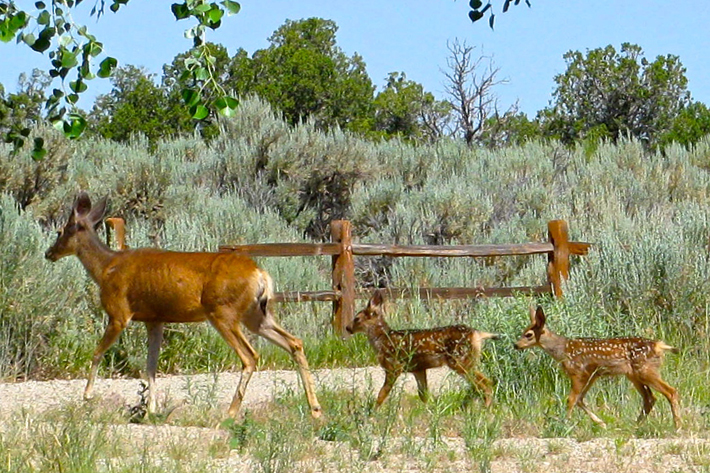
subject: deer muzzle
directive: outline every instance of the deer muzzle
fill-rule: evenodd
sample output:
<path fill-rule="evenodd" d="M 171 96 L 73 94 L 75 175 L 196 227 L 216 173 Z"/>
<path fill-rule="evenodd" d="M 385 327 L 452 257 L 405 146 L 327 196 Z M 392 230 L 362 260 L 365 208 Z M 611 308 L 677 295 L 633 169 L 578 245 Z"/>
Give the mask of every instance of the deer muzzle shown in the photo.
<path fill-rule="evenodd" d="M 45 259 L 49 260 L 49 261 L 53 262 L 57 261 L 58 257 L 57 259 L 56 255 L 53 250 L 53 246 L 52 248 L 49 248 L 45 253 Z"/>

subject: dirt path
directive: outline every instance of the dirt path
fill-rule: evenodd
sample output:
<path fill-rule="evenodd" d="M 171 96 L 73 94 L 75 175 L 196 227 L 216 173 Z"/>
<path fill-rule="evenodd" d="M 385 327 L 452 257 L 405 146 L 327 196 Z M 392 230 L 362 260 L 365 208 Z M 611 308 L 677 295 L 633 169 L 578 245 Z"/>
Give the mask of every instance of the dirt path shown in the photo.
<path fill-rule="evenodd" d="M 350 466 L 359 471 L 472 471 L 511 472 L 654 472 L 660 473 L 710 471 L 710 440 L 681 436 L 670 439 L 597 439 L 581 442 L 569 438 L 551 439 L 522 438 L 496 440 L 489 448 L 493 453 L 486 464 L 472 459 L 462 438 L 446 438 L 442 440 L 450 458 L 434 467 L 402 455 L 388 455 L 386 459 L 371 461 L 359 460 L 354 466 L 347 452 L 349 446 L 317 440 L 322 455 L 312 461 L 300 462 L 295 466 L 298 471 L 349 471 Z M 0 421 L 11 418 L 20 412 L 41 412 L 80 402 L 85 380 L 56 380 L 43 382 L 0 383 Z M 158 378 L 158 389 L 164 402 L 179 404 L 200 397 L 209 397 L 225 409 L 233 394 L 238 380 L 238 373 L 223 373 L 216 375 L 169 376 Z M 196 445 L 217 442 L 227 444 L 227 434 L 224 430 L 193 427 L 134 425 L 118 425 L 111 428 L 110 435 L 132 442 L 138 447 L 147 443 Z M 253 375 L 243 403 L 244 408 L 257 408 L 285 392 L 301 392 L 300 382 L 295 371 L 261 371 Z M 381 385 L 383 378 L 382 369 L 371 367 L 355 369 L 315 370 L 314 376 L 320 389 L 326 388 L 373 392 Z M 95 387 L 97 399 L 113 405 L 134 405 L 138 403 L 139 379 L 99 379 Z M 233 451 L 209 461 L 209 470 L 216 471 L 250 472 L 255 470 L 254 460 Z M 446 370 L 433 370 L 430 379 L 431 390 L 437 393 L 445 384 L 461 382 Z M 407 392 L 416 393 L 416 383 L 409 375 L 402 386 Z M 4 426 L 0 423 L 0 435 Z"/>

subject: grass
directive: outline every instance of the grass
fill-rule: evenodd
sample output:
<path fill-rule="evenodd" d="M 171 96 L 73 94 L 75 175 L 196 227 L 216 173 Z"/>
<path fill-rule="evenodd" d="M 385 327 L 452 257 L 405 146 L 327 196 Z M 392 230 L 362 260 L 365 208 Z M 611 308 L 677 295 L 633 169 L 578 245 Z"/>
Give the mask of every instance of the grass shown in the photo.
<path fill-rule="evenodd" d="M 603 441 L 604 450 L 588 450 L 586 458 L 621 466 L 631 457 L 641 454 L 634 439 L 641 437 L 672 437 L 674 441 L 662 444 L 656 454 L 681 458 L 691 466 L 707 466 L 708 441 L 702 438 L 708 426 L 684 411 L 684 422 L 695 426 L 679 435 L 672 431 L 669 413 L 662 407 L 644 424 L 637 426 L 634 421 L 638 405 L 629 400 L 629 393 L 621 393 L 608 418 L 609 429 L 599 429 L 578 414 L 570 421 L 540 412 L 539 406 L 496 402 L 491 409 L 484 409 L 480 402 L 463 403 L 455 391 L 442 392 L 425 405 L 413 394 L 397 390 L 378 411 L 373 410 L 374 394 L 378 386 L 369 385 L 362 391 L 320 389 L 318 393 L 326 414 L 325 420 L 313 421 L 304 407 L 301 392 L 285 392 L 268 404 L 244 410 L 238 420 L 223 421 L 224 413 L 214 407 L 209 395 L 195 391 L 188 410 L 201 412 L 202 419 L 187 416 L 151 419 L 144 427 L 132 425 L 125 409 L 106 403 L 83 403 L 43 412 L 29 412 L 3 419 L 0 431 L 0 471 L 26 472 L 37 471 L 120 471 L 124 472 L 157 471 L 162 467 L 177 471 L 211 471 L 219 465 L 248 465 L 249 471 L 269 472 L 329 470 L 369 471 L 406 466 L 424 471 L 453 471 L 463 468 L 485 472 L 496 462 L 511 462 L 523 471 L 541 471 L 541 465 L 579 461 L 577 450 L 592 440 Z M 575 427 L 566 441 L 558 435 L 545 441 L 544 432 L 554 431 L 561 422 Z M 172 436 L 145 431 L 152 426 L 174 430 Z M 201 424 L 210 426 L 190 431 Z"/>

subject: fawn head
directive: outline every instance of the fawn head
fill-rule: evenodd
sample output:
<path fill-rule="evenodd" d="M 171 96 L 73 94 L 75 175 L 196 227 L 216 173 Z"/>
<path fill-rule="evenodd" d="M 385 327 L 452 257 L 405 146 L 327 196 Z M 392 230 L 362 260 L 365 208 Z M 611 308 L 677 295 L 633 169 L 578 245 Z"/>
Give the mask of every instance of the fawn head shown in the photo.
<path fill-rule="evenodd" d="M 56 241 L 45 253 L 45 258 L 53 262 L 63 257 L 76 254 L 81 243 L 88 234 L 95 233 L 96 228 L 101 222 L 106 210 L 106 197 L 102 198 L 93 208 L 89 196 L 85 191 L 81 191 L 75 200 L 69 218 L 66 224 L 58 233 Z"/>
<path fill-rule="evenodd" d="M 353 334 L 366 331 L 368 327 L 376 324 L 381 321 L 384 314 L 383 297 L 382 291 L 376 290 L 365 308 L 356 314 L 352 323 L 347 326 L 346 329 L 349 333 Z"/>
<path fill-rule="evenodd" d="M 542 307 L 538 306 L 536 310 L 530 307 L 531 324 L 526 329 L 520 339 L 514 343 L 514 347 L 520 350 L 529 348 L 534 346 L 539 345 L 541 336 L 546 332 L 545 323 L 546 318 Z"/>

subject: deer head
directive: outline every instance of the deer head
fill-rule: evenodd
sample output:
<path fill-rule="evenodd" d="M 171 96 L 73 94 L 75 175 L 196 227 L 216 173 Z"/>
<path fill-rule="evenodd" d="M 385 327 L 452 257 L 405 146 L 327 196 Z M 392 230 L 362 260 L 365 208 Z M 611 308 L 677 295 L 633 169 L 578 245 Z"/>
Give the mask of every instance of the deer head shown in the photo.
<path fill-rule="evenodd" d="M 531 323 L 518 341 L 514 343 L 514 347 L 520 350 L 529 348 L 540 344 L 540 340 L 543 334 L 547 332 L 545 325 L 546 318 L 542 307 L 538 306 L 534 311 L 531 305 L 530 310 Z"/>
<path fill-rule="evenodd" d="M 349 333 L 353 334 L 366 331 L 368 327 L 374 326 L 381 322 L 384 314 L 383 297 L 382 290 L 376 290 L 365 308 L 356 315 L 351 323 L 345 328 Z"/>
<path fill-rule="evenodd" d="M 56 241 L 45 253 L 45 258 L 53 262 L 58 260 L 66 256 L 77 254 L 79 244 L 91 234 L 95 234 L 96 228 L 101 222 L 106 210 L 106 197 L 102 198 L 93 208 L 89 195 L 82 190 L 76 198 L 73 205 L 70 216 L 66 224 L 58 233 Z"/>

